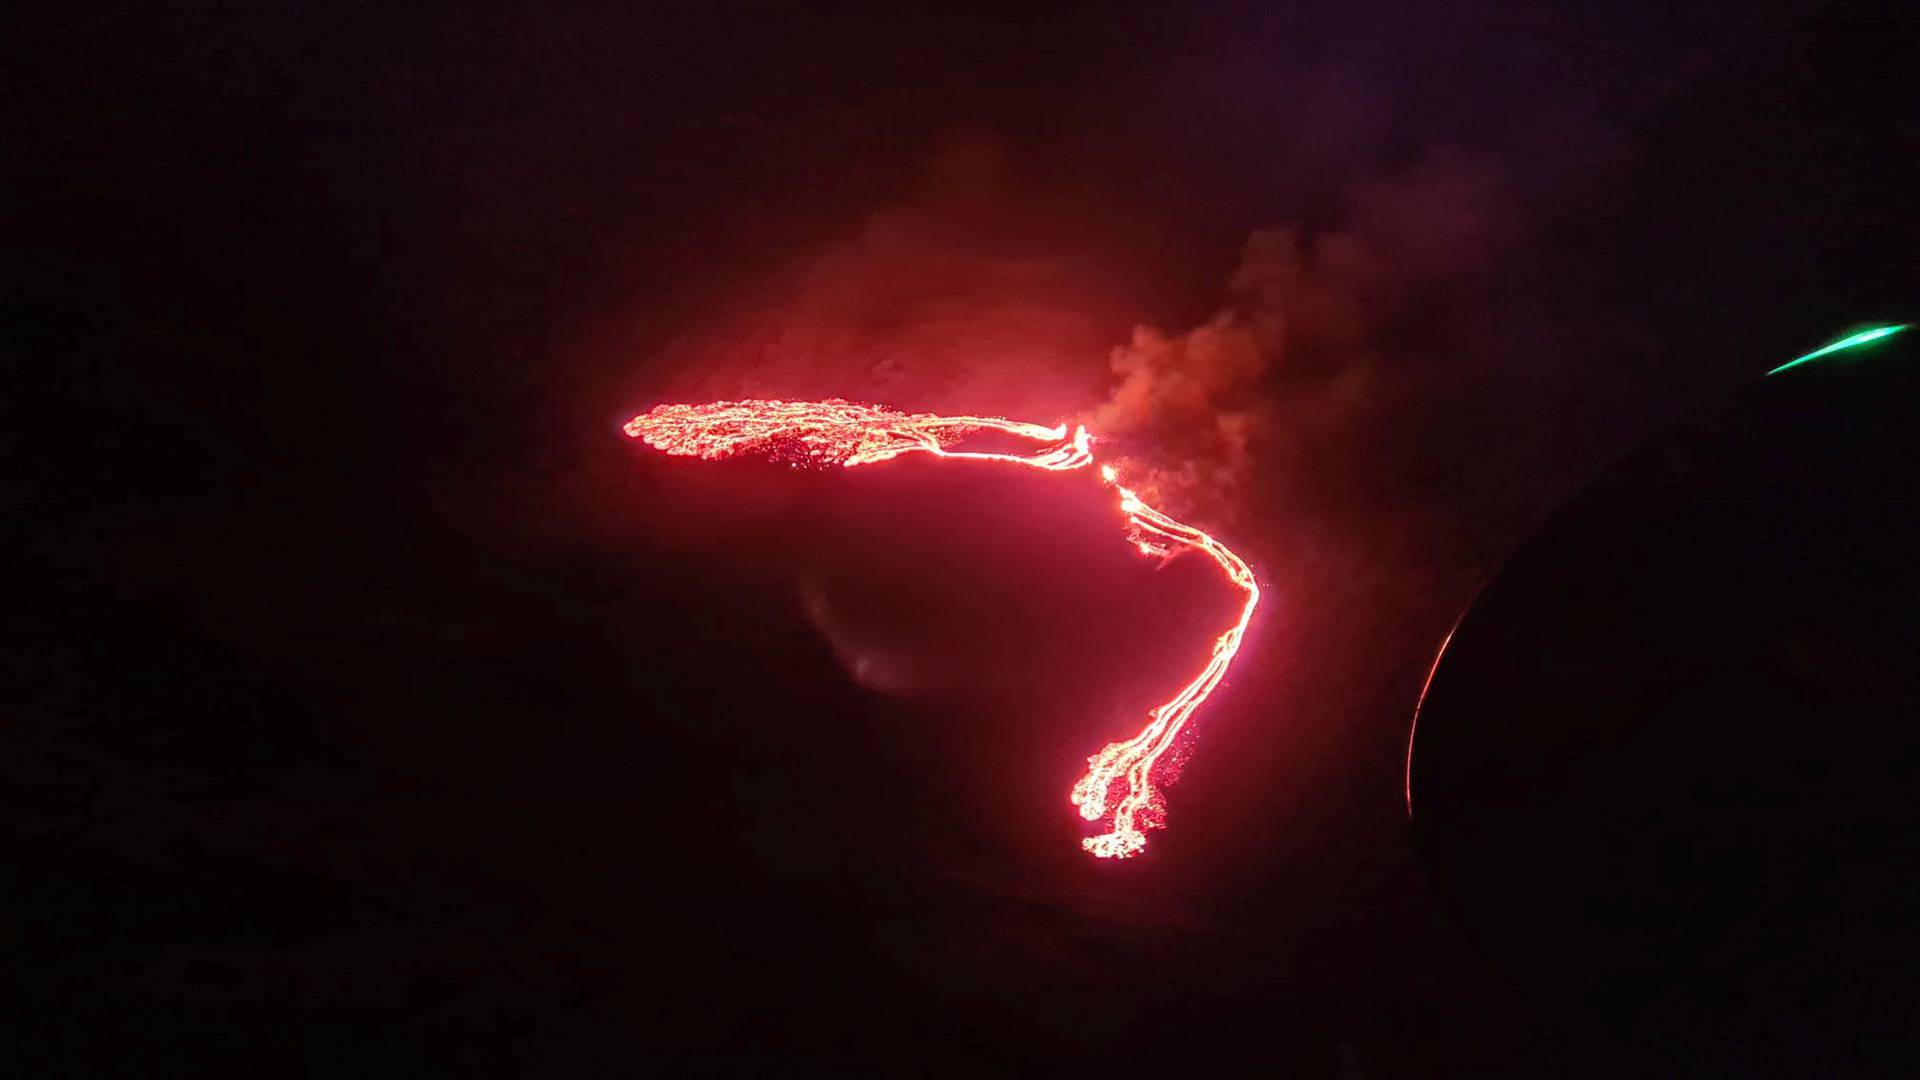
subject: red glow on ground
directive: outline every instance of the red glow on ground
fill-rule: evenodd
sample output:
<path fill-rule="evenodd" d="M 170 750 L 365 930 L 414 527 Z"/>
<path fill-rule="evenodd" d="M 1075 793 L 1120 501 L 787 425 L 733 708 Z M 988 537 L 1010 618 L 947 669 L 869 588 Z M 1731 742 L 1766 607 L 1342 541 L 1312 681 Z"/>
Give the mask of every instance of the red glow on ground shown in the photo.
<path fill-rule="evenodd" d="M 849 467 L 886 461 L 910 453 L 925 453 L 948 459 L 998 462 L 1060 472 L 1079 470 L 1095 462 L 1086 428 L 1049 427 L 992 417 L 910 414 L 833 398 L 817 402 L 754 400 L 693 405 L 663 405 L 626 423 L 624 432 L 667 454 L 716 459 L 757 455 L 796 466 Z M 1108 831 L 1082 840 L 1083 848 L 1098 858 L 1126 858 L 1145 850 L 1147 829 L 1165 827 L 1165 801 L 1154 781 L 1156 767 L 1174 746 L 1190 717 L 1219 685 L 1238 650 L 1262 594 L 1251 570 L 1237 555 L 1207 533 L 1162 514 L 1120 483 L 1112 465 L 1100 466 L 1101 481 L 1116 490 L 1130 540 L 1144 556 L 1169 558 L 1186 549 L 1205 553 L 1246 596 L 1237 620 L 1215 639 L 1206 665 L 1170 699 L 1149 711 L 1149 724 L 1132 738 L 1107 745 L 1088 759 L 1088 769 L 1072 788 L 1069 799 L 1086 821 L 1108 821 Z M 960 441 L 987 430 L 1042 444 L 1033 454 L 953 450 Z"/>

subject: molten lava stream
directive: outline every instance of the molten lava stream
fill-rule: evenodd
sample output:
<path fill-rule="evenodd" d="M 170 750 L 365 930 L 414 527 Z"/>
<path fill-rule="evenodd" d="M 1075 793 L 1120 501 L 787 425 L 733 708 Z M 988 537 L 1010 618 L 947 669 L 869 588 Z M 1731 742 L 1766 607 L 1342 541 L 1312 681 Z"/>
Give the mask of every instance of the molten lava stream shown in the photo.
<path fill-rule="evenodd" d="M 694 405 L 662 405 L 627 422 L 626 433 L 667 454 L 716 459 L 755 455 L 796 466 L 849 467 L 886 461 L 912 452 L 950 459 L 1004 463 L 1057 472 L 1076 471 L 1095 463 L 1086 428 L 1049 427 L 992 417 L 913 414 L 836 399 L 815 402 L 751 400 Z M 1165 827 L 1165 802 L 1154 780 L 1155 769 L 1176 743 L 1190 718 L 1221 682 L 1240 647 L 1262 593 L 1245 561 L 1207 533 L 1166 516 L 1119 483 L 1115 469 L 1102 465 L 1100 479 L 1117 492 L 1130 539 L 1144 555 L 1166 558 L 1188 549 L 1207 555 L 1246 596 L 1236 621 L 1215 639 L 1205 666 L 1170 699 L 1149 711 L 1149 724 L 1133 738 L 1109 744 L 1088 759 L 1088 768 L 1068 796 L 1085 821 L 1107 821 L 1108 831 L 1082 840 L 1084 849 L 1098 858 L 1127 858 L 1146 849 L 1146 829 Z M 1000 432 L 1044 447 L 1030 454 L 954 450 L 950 448 L 979 432 Z"/>

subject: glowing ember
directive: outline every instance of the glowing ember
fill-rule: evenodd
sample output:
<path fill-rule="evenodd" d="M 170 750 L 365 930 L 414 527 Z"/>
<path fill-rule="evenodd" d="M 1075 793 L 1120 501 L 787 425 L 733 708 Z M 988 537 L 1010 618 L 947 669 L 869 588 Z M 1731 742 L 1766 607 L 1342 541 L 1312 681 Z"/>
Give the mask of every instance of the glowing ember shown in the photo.
<path fill-rule="evenodd" d="M 832 398 L 821 402 L 753 400 L 695 405 L 663 405 L 626 423 L 625 432 L 668 454 L 719 459 L 752 454 L 798 466 L 855 466 L 889 460 L 907 453 L 926 453 L 945 458 L 1002 462 L 1053 471 L 1077 470 L 1094 463 L 1086 428 L 1051 427 L 990 417 L 911 414 Z M 1088 822 L 1111 818 L 1109 831 L 1083 840 L 1083 848 L 1097 857 L 1126 858 L 1146 848 L 1145 829 L 1164 827 L 1165 806 L 1152 774 L 1175 743 L 1190 717 L 1220 683 L 1239 648 L 1261 594 L 1248 564 L 1208 534 L 1164 515 L 1121 484 L 1112 465 L 1098 470 L 1103 482 L 1117 491 L 1131 541 L 1143 555 L 1166 558 L 1188 549 L 1205 553 L 1246 596 L 1237 620 L 1215 640 L 1206 666 L 1172 698 L 1149 711 L 1150 723 L 1133 738 L 1107 745 L 1088 759 L 1088 769 L 1071 790 L 1070 801 Z M 1041 444 L 1046 448 L 1029 455 L 950 449 L 964 439 L 984 431 L 996 431 Z"/>

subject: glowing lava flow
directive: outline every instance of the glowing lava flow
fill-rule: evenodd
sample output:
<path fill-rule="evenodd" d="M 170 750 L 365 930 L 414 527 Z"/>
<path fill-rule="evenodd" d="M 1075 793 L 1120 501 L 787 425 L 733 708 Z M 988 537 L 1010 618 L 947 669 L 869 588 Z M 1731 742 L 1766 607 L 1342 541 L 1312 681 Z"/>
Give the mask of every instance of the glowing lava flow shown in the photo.
<path fill-rule="evenodd" d="M 755 455 L 797 466 L 856 466 L 890 460 L 907 453 L 927 453 L 944 458 L 1001 462 L 1054 471 L 1078 470 L 1094 463 L 1086 428 L 1051 427 L 990 417 L 913 414 L 837 399 L 815 402 L 752 400 L 695 405 L 662 405 L 626 423 L 625 433 L 664 453 L 713 459 Z M 1102 465 L 1100 479 L 1117 491 L 1132 541 L 1143 554 L 1165 558 L 1189 549 L 1205 553 L 1246 596 L 1236 622 L 1215 639 L 1207 665 L 1171 699 L 1149 711 L 1150 723 L 1131 739 L 1110 744 L 1088 759 L 1088 770 L 1072 788 L 1070 800 L 1088 822 L 1112 817 L 1109 832 L 1083 839 L 1083 847 L 1096 857 L 1126 858 L 1146 848 L 1145 829 L 1164 827 L 1165 805 L 1151 774 L 1175 743 L 1189 718 L 1219 685 L 1238 650 L 1260 598 L 1260 589 L 1248 564 L 1209 534 L 1168 517 L 1119 484 L 1114 468 Z M 950 449 L 960 441 L 982 431 L 995 431 L 1043 444 L 1047 448 L 1029 455 Z"/>

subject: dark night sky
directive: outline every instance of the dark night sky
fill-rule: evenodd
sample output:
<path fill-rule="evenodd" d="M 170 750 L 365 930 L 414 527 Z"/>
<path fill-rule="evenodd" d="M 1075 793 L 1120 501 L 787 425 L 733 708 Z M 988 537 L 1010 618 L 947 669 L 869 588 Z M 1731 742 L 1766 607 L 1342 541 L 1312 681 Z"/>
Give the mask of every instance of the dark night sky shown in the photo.
<path fill-rule="evenodd" d="M 1571 1066 L 1426 892 L 1399 804 L 1406 724 L 1434 645 L 1507 551 L 1607 460 L 1845 326 L 1912 310 L 1920 165 L 1915 22 L 1851 5 L 1515 4 L 1053 8 L 1010 16 L 903 5 L 824 12 L 624 9 L 143 6 L 45 12 L 14 33 L 4 535 L 16 576 L 5 612 L 3 733 L 11 1057 L 39 1061 L 515 1072 L 788 1071 L 805 1059 L 849 1068 L 1132 1072 L 1208 1065 L 1304 1076 L 1536 1075 Z M 1063 795 L 1080 761 L 1165 685 L 1166 643 L 1204 642 L 1218 599 L 1204 566 L 1147 573 L 1116 544 L 1097 489 L 906 463 L 858 477 L 653 460 L 618 436 L 618 423 L 662 398 L 727 393 L 768 371 L 776 389 L 1050 417 L 1094 405 L 1134 324 L 1190 328 L 1215 311 L 1248 232 L 1279 224 L 1366 239 L 1377 262 L 1298 301 L 1296 342 L 1241 393 L 1273 417 L 1230 508 L 1206 507 L 1276 592 L 1144 858 L 1120 867 L 1083 861 Z M 849 678 L 803 608 L 810 587 L 907 659 L 909 688 L 872 693 Z M 1468 209 L 1429 194 L 1433 175 L 1488 178 Z"/>

